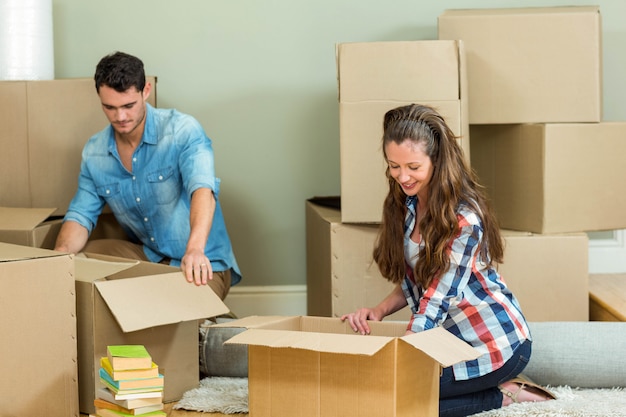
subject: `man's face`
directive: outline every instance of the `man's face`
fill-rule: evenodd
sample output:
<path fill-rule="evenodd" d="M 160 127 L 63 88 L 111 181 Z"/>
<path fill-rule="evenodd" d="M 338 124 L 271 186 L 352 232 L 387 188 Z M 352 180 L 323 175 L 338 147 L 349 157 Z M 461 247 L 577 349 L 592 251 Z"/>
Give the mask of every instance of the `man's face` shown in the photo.
<path fill-rule="evenodd" d="M 133 87 L 121 93 L 105 85 L 100 86 L 98 94 L 100 98 L 103 110 L 106 116 L 117 134 L 121 136 L 125 136 L 133 134 L 138 127 L 142 125 L 145 119 L 146 108 L 145 101 L 149 92 L 149 84 L 146 84 L 147 88 L 142 92 Z"/>

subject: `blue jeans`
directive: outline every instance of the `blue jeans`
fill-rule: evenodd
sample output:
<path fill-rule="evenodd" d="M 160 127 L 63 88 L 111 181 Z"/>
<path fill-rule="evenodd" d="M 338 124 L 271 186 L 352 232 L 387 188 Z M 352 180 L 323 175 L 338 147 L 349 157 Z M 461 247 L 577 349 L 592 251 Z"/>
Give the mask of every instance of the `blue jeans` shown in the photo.
<path fill-rule="evenodd" d="M 517 348 L 510 359 L 499 369 L 481 377 L 468 380 L 455 381 L 453 374 L 452 367 L 444 368 L 440 381 L 440 390 L 439 413 L 440 417 L 458 417 L 467 416 L 492 409 L 501 408 L 503 399 L 503 395 L 497 386 L 519 375 L 524 369 L 528 363 L 531 355 L 531 341 L 527 340 Z"/>

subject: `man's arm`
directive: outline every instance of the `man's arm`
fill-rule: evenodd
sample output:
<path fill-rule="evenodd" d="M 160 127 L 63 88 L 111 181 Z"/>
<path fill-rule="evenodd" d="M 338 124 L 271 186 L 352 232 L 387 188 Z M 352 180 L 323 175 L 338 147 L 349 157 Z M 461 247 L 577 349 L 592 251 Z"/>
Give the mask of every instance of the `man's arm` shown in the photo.
<path fill-rule="evenodd" d="M 209 280 L 213 278 L 213 272 L 211 267 L 210 260 L 206 257 L 204 252 L 212 224 L 216 203 L 213 191 L 207 188 L 199 188 L 192 194 L 190 208 L 190 225 L 191 229 L 185 253 L 181 261 L 181 268 L 185 274 L 186 278 L 188 282 L 195 282 L 196 285 L 204 285 Z"/>
<path fill-rule="evenodd" d="M 55 246 L 55 250 L 75 254 L 79 252 L 83 249 L 87 242 L 89 234 L 87 229 L 85 227 L 74 221 L 69 220 L 64 222 L 58 234 Z"/>

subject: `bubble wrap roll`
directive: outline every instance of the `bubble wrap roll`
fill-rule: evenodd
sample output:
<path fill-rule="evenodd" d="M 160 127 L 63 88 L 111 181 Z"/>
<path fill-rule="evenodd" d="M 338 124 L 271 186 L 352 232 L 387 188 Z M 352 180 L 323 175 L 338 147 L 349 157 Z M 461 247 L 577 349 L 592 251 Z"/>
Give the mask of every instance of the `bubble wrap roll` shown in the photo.
<path fill-rule="evenodd" d="M 53 23 L 52 12 L 52 0 L 0 0 L 0 80 L 45 80 L 54 79 Z"/>

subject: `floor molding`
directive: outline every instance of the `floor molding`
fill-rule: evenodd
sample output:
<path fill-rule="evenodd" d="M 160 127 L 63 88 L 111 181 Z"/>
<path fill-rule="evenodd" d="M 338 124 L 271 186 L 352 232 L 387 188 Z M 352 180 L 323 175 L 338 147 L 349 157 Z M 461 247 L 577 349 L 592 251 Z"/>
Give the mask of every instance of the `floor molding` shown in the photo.
<path fill-rule="evenodd" d="M 238 317 L 245 317 L 255 315 L 306 315 L 306 285 L 257 286 L 247 286 L 235 285 L 230 290 L 228 295 L 224 301 L 231 311 Z"/>

